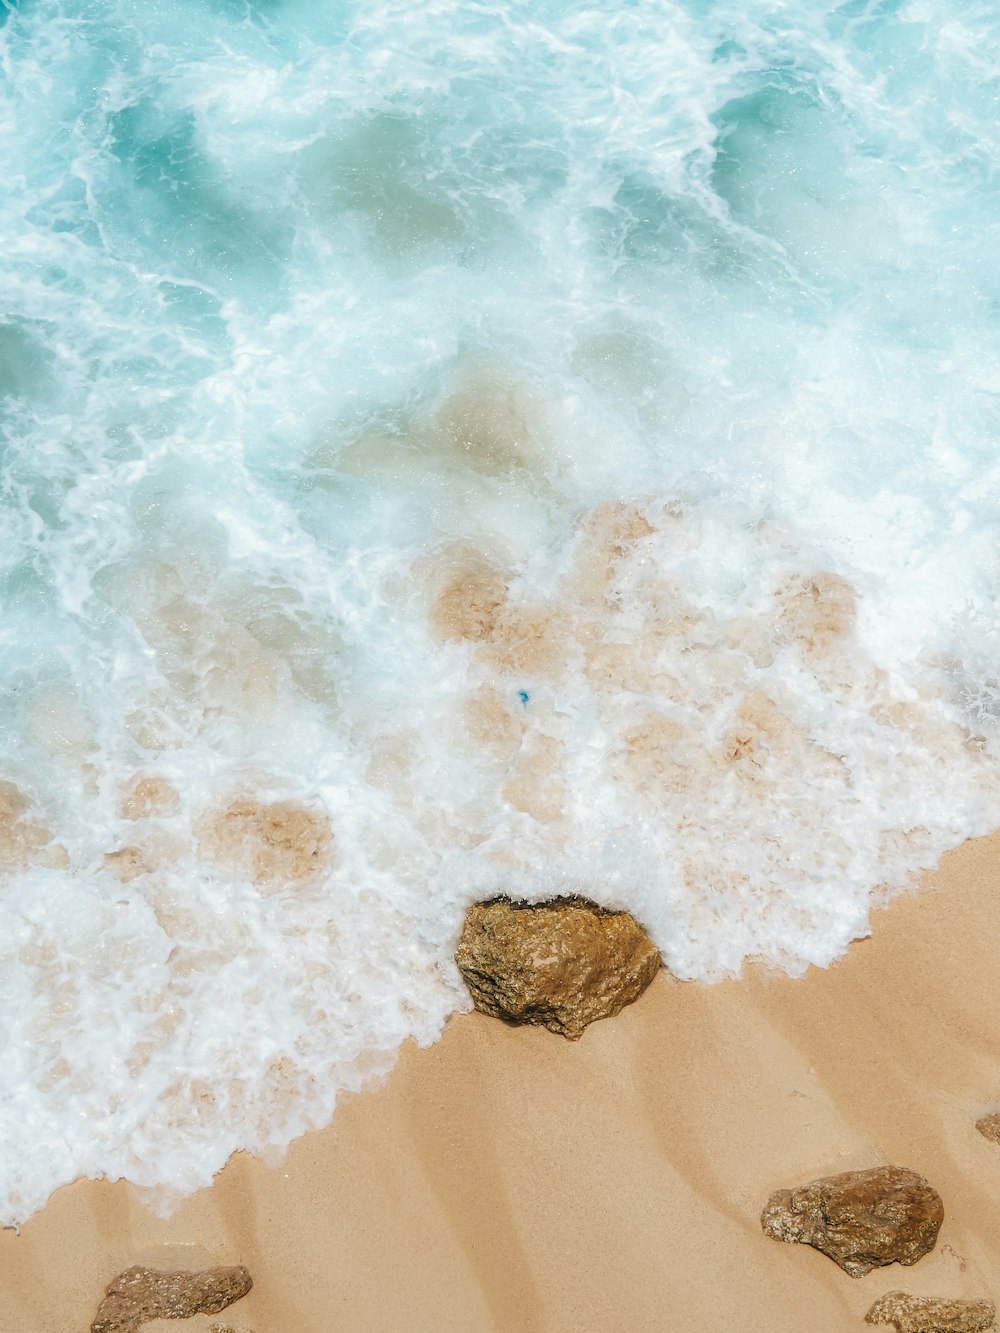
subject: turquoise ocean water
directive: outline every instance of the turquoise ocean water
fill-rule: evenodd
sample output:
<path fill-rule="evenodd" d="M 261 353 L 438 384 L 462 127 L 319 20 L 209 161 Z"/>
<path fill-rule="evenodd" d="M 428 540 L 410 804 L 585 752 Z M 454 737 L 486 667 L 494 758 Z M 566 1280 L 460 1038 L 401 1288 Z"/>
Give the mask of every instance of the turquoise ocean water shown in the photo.
<path fill-rule="evenodd" d="M 451 960 L 465 905 L 479 896 L 579 892 L 637 913 L 679 977 L 712 980 L 759 956 L 794 973 L 830 962 L 867 929 L 869 908 L 964 838 L 999 825 L 997 636 L 1000 373 L 1000 16 L 979 0 L 897 0 L 370 3 L 318 0 L 2 0 L 0 97 L 0 1010 L 5 1076 L 0 1092 L 0 1221 L 21 1222 L 62 1182 L 103 1173 L 178 1192 L 202 1186 L 237 1146 L 265 1151 L 328 1119 L 338 1094 L 387 1068 L 407 1036 L 427 1044 L 467 1001 Z"/>

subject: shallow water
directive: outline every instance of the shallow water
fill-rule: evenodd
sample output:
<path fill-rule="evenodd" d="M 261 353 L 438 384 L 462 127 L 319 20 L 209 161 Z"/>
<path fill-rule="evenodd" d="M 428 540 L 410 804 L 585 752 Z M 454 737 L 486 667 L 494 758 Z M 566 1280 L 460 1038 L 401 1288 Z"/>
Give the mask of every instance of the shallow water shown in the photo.
<path fill-rule="evenodd" d="M 327 1120 L 337 1096 L 387 1068 L 407 1035 L 428 1044 L 466 998 L 451 960 L 465 905 L 482 895 L 581 892 L 639 915 L 677 976 L 712 980 L 758 955 L 793 973 L 830 962 L 866 931 L 869 907 L 960 840 L 1000 824 L 996 602 L 1000 328 L 997 19 L 994 6 L 951 0 L 800 5 L 643 0 L 630 3 L 361 4 L 250 0 L 31 0 L 0 9 L 2 193 L 0 644 L 0 1010 L 5 1033 L 2 1221 L 23 1221 L 64 1181 L 103 1173 L 184 1192 L 205 1183 L 236 1146 L 263 1151 Z"/>

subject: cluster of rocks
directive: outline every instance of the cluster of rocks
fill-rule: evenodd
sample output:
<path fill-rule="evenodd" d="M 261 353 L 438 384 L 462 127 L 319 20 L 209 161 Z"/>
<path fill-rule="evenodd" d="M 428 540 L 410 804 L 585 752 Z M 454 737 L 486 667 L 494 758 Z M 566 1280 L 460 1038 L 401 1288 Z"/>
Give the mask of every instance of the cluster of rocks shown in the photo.
<path fill-rule="evenodd" d="M 629 913 L 604 909 L 582 897 L 570 897 L 534 904 L 501 898 L 470 907 L 455 958 L 477 1010 L 511 1023 L 539 1025 L 574 1041 L 596 1020 L 615 1015 L 641 995 L 661 967 L 659 954 L 648 935 Z M 933 1249 L 945 1214 L 941 1197 L 923 1177 L 909 1169 L 890 1165 L 835 1175 L 772 1194 L 762 1213 L 763 1234 L 777 1241 L 808 1244 L 828 1256 L 848 1275 L 857 1279 L 888 1264 L 913 1265 Z M 120 1274 L 107 1288 L 90 1333 L 136 1333 L 149 1320 L 218 1313 L 246 1294 L 253 1283 L 245 1267 L 167 1273 L 136 1266 Z M 994 1326 L 996 1311 L 991 1301 L 929 1298 L 894 1290 L 875 1301 L 865 1317 L 869 1325 L 893 1325 L 899 1333 L 983 1333 Z M 1000 1114 L 976 1122 L 982 1135 L 1000 1143 Z"/>
<path fill-rule="evenodd" d="M 641 995 L 660 967 L 659 955 L 643 929 L 628 913 L 609 911 L 578 896 L 534 904 L 500 898 L 470 907 L 455 958 L 477 1010 L 514 1024 L 537 1024 L 575 1041 L 594 1020 L 614 1015 Z M 923 1177 L 909 1169 L 890 1165 L 839 1174 L 773 1193 L 760 1219 L 765 1235 L 779 1241 L 809 1244 L 828 1256 L 848 1275 L 857 1279 L 888 1264 L 913 1265 L 933 1249 L 945 1214 L 941 1197 Z M 876 1301 L 865 1316 L 867 1324 L 894 1325 L 898 1333 L 983 1333 L 994 1326 L 996 1311 L 991 1301 L 927 1298 L 895 1290 Z M 979 1120 L 977 1128 L 987 1137 L 1000 1143 L 1000 1114 Z"/>
<path fill-rule="evenodd" d="M 862 1278 L 874 1269 L 896 1262 L 912 1266 L 933 1249 L 945 1214 L 941 1197 L 923 1177 L 908 1169 L 890 1165 L 866 1170 L 842 1173 L 772 1194 L 763 1211 L 760 1223 L 766 1236 L 779 1241 L 808 1244 L 826 1254 L 851 1277 Z M 899 1333 L 979 1333 L 994 1326 L 996 1311 L 991 1301 L 929 1298 L 896 1291 L 877 1299 L 866 1315 L 867 1324 L 893 1324 Z"/>

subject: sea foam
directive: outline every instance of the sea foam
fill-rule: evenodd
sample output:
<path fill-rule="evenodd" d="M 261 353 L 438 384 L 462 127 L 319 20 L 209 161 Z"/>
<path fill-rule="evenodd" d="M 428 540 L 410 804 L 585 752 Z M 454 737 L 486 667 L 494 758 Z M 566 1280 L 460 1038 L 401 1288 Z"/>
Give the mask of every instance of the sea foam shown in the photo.
<path fill-rule="evenodd" d="M 29 0 L 0 12 L 3 269 L 0 368 L 3 485 L 0 533 L 0 1014 L 4 1043 L 0 1220 L 19 1224 L 75 1176 L 124 1176 L 168 1198 L 204 1185 L 236 1147 L 269 1152 L 328 1119 L 338 1097 L 386 1071 L 407 1037 L 427 1045 L 468 1001 L 452 959 L 466 905 L 482 896 L 579 893 L 638 915 L 677 977 L 712 981 L 757 958 L 794 974 L 829 963 L 867 931 L 869 911 L 964 838 L 1000 824 L 996 602 L 1000 304 L 996 266 L 996 13 L 970 0 L 780 6 L 754 0 L 467 4 Z"/>

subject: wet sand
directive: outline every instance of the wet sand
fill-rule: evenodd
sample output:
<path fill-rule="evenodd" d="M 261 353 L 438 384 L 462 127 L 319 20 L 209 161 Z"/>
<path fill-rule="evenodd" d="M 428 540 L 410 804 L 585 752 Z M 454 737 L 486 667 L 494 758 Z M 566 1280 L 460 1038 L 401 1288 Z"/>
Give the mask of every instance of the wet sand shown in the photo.
<path fill-rule="evenodd" d="M 591 1333 L 617 1330 L 766 1333 L 862 1329 L 865 1310 L 885 1291 L 1000 1299 L 1000 1149 L 976 1133 L 975 1119 L 1000 1107 L 1000 834 L 958 848 L 911 894 L 873 915 L 873 934 L 832 967 L 795 981 L 751 968 L 743 981 L 706 986 L 660 976 L 636 1005 L 570 1044 L 542 1030 L 514 1029 L 475 1014 L 455 1017 L 433 1049 L 407 1048 L 384 1085 L 341 1105 L 330 1128 L 297 1141 L 277 1166 L 237 1155 L 215 1181 L 163 1221 L 125 1183 L 81 1182 L 59 1191 L 21 1233 L 0 1232 L 0 1328 L 5 1333 L 85 1333 L 107 1281 L 132 1262 L 172 1268 L 246 1263 L 256 1282 L 250 1295 L 220 1315 L 146 1324 L 150 1333 L 223 1327 L 239 1333 Z M 889 1267 L 853 1281 L 814 1249 L 764 1239 L 757 1219 L 773 1189 L 888 1161 L 921 1171 L 942 1194 L 947 1216 L 934 1252 L 912 1268 Z"/>

